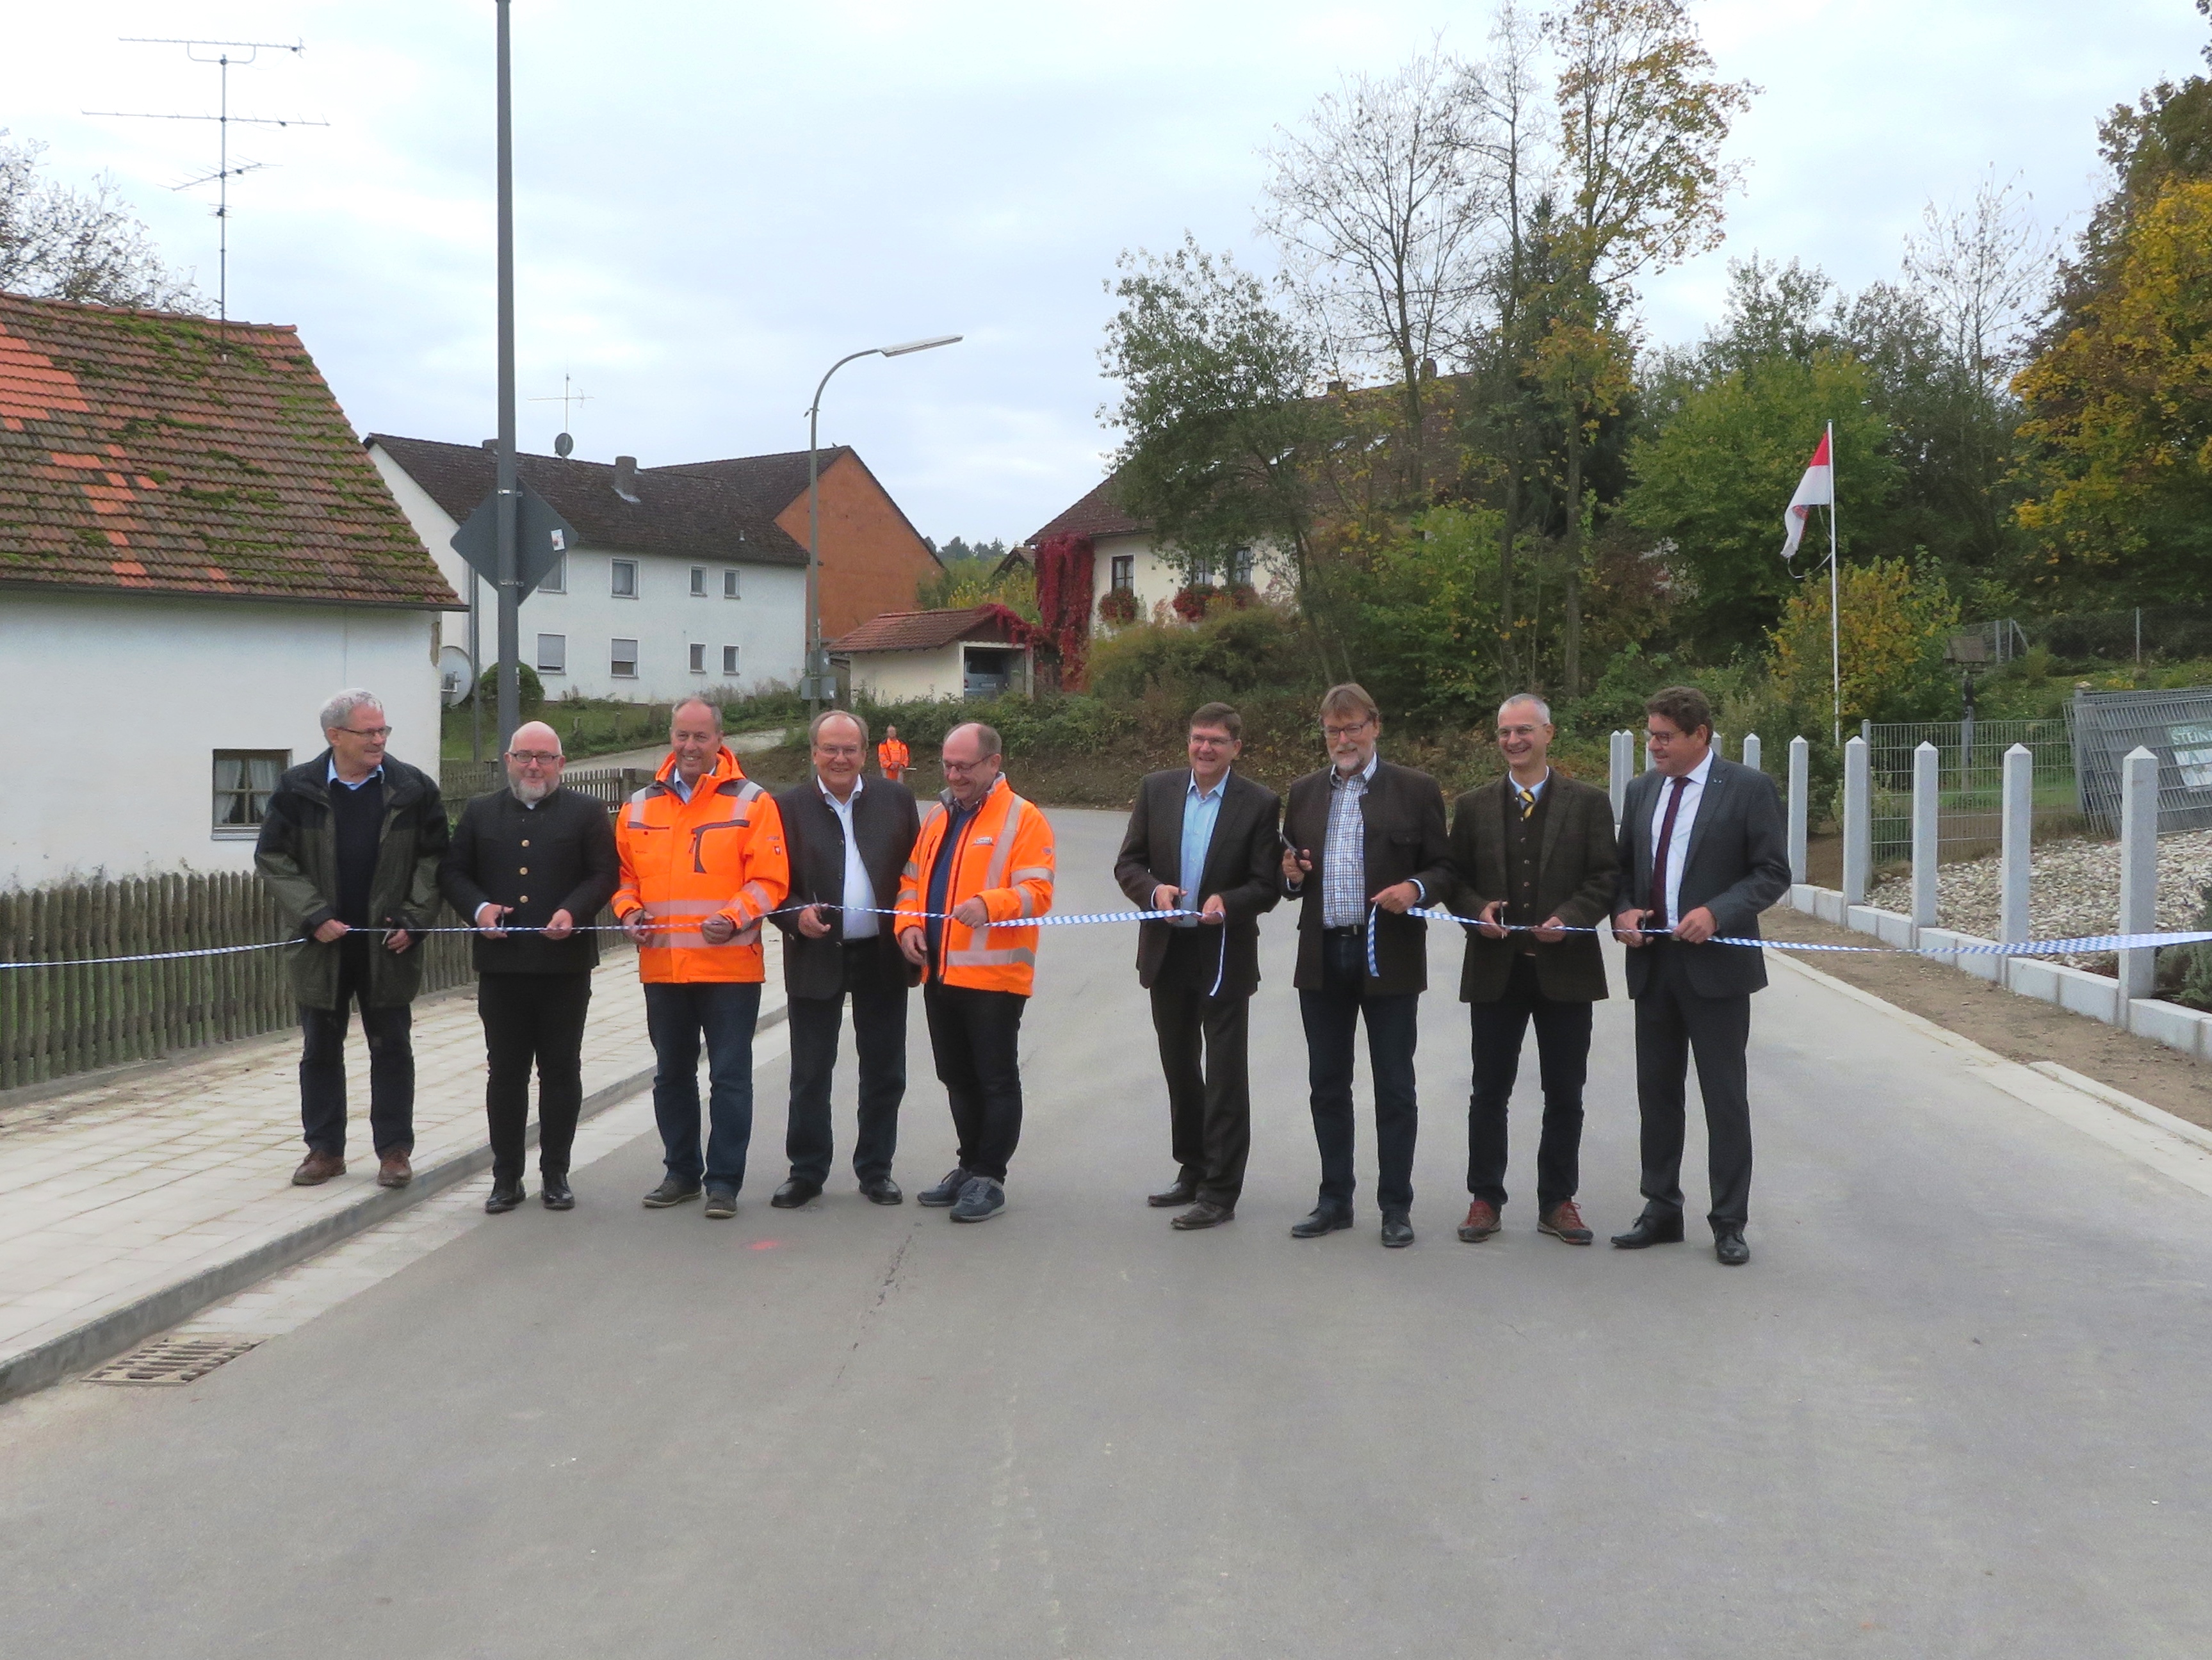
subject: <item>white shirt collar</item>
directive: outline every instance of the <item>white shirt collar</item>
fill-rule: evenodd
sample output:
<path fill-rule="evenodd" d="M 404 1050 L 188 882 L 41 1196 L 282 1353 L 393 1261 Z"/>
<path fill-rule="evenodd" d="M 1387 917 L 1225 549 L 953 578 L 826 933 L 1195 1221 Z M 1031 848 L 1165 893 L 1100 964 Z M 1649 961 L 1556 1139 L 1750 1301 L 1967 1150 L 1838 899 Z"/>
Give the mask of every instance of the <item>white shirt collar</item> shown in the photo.
<path fill-rule="evenodd" d="M 1221 780 L 1210 790 L 1200 789 L 1194 768 L 1187 787 L 1187 796 L 1194 797 L 1201 800 L 1218 798 L 1224 793 L 1233 769 L 1225 770 Z"/>
<path fill-rule="evenodd" d="M 843 801 L 840 801 L 833 792 L 830 791 L 817 773 L 815 779 L 817 787 L 823 798 L 835 811 L 848 810 L 857 800 L 865 787 L 865 779 L 856 775 L 850 796 Z"/>

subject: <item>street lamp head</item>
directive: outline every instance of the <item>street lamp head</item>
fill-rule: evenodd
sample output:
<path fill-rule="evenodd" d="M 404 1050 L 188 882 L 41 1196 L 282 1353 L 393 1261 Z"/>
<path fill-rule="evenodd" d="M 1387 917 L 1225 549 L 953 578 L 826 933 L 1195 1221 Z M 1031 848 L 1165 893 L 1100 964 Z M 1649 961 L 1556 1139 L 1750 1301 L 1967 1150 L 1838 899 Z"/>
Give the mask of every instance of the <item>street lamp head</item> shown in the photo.
<path fill-rule="evenodd" d="M 964 337 L 957 334 L 921 339 L 878 349 L 881 355 L 888 358 L 959 343 Z"/>

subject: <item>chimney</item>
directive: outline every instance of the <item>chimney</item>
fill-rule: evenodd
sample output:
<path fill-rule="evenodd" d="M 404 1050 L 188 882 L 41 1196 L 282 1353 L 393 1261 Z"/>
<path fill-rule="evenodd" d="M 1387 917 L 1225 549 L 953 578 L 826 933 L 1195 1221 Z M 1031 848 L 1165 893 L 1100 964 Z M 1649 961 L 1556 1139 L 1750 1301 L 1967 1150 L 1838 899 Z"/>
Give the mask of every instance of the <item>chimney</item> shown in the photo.
<path fill-rule="evenodd" d="M 1423 358 L 1420 366 L 1421 379 L 1425 380 L 1433 380 L 1437 377 L 1437 367 L 1435 358 L 1431 356 Z"/>
<path fill-rule="evenodd" d="M 489 438 L 482 441 L 482 447 L 488 452 L 496 453 L 498 447 L 498 440 L 495 438 Z"/>
<path fill-rule="evenodd" d="M 1342 395 L 1347 391 L 1347 383 L 1340 380 L 1332 380 L 1327 383 L 1327 392 L 1331 395 Z"/>
<path fill-rule="evenodd" d="M 615 459 L 613 486 L 617 496 L 625 502 L 635 503 L 641 500 L 635 492 L 637 462 L 635 456 L 619 455 Z"/>

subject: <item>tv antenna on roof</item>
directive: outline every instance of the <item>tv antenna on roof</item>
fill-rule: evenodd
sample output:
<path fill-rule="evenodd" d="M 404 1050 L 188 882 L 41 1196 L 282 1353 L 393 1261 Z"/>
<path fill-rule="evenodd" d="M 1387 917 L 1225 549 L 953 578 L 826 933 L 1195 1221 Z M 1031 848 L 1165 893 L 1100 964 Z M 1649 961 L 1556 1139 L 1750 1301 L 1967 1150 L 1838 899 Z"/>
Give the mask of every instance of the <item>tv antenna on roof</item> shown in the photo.
<path fill-rule="evenodd" d="M 253 64 L 262 49 L 303 55 L 305 43 L 242 42 L 120 36 L 122 43 L 184 46 L 191 62 L 219 67 L 219 112 L 216 115 L 137 112 L 82 112 L 87 115 L 131 119 L 213 121 L 219 126 L 219 159 L 217 170 L 172 188 L 178 190 L 195 188 L 212 181 L 218 185 L 219 265 L 218 269 L 219 331 L 227 331 L 228 179 L 268 165 L 246 159 L 235 167 L 230 164 L 227 130 L 232 123 L 282 127 L 328 125 L 327 121 L 298 118 L 283 119 L 236 116 L 228 112 L 228 76 L 230 67 Z"/>
<path fill-rule="evenodd" d="M 528 401 L 552 402 L 558 401 L 563 404 L 562 429 L 555 440 L 556 454 L 566 459 L 574 451 L 574 441 L 569 430 L 569 406 L 593 400 L 590 395 L 574 392 L 569 374 L 564 369 L 562 394 L 532 398 Z"/>

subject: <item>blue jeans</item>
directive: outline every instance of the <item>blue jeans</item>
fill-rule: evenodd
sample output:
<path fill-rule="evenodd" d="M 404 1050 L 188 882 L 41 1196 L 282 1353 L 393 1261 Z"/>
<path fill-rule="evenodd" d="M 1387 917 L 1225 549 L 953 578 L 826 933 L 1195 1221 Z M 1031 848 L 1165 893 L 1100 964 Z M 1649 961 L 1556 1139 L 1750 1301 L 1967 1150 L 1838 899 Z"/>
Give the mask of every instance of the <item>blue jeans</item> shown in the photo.
<path fill-rule="evenodd" d="M 752 1043 L 763 988 L 759 982 L 645 983 L 648 1032 L 658 1059 L 653 1099 L 668 1175 L 680 1182 L 736 1191 L 743 1183 L 753 1116 Z M 701 1108 L 696 1074 L 703 1034 L 709 1070 L 708 1134 L 702 1165 L 700 1144 Z"/>

